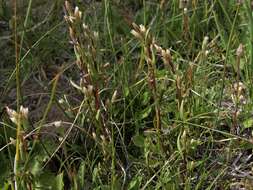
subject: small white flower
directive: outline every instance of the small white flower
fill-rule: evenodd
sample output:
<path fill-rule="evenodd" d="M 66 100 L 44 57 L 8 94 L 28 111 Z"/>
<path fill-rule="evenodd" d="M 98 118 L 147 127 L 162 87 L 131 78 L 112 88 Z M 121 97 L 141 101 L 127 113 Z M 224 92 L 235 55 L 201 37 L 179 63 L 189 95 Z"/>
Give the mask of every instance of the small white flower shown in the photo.
<path fill-rule="evenodd" d="M 64 103 L 64 99 L 61 98 L 58 102 L 61 104 L 63 104 Z"/>
<path fill-rule="evenodd" d="M 18 118 L 18 114 L 15 110 L 11 109 L 10 108 L 6 106 L 6 111 L 9 116 L 10 120 L 14 123 L 17 124 Z"/>
<path fill-rule="evenodd" d="M 143 33 L 146 33 L 146 27 L 145 26 L 141 24 L 139 27 L 140 27 L 140 31 Z"/>
<path fill-rule="evenodd" d="M 20 111 L 22 118 L 28 119 L 28 113 L 29 111 L 27 106 L 26 108 L 21 105 L 20 110 Z"/>
<path fill-rule="evenodd" d="M 6 107 L 6 111 L 9 116 L 10 119 L 13 123 L 18 124 L 18 117 L 20 117 L 20 119 L 26 119 L 27 121 L 28 117 L 28 108 L 26 108 L 21 105 L 20 107 L 20 111 L 19 113 L 12 109 L 7 106 Z"/>
<path fill-rule="evenodd" d="M 61 126 L 62 122 L 63 121 L 55 121 L 54 124 L 54 126 L 58 128 L 59 127 Z"/>
<path fill-rule="evenodd" d="M 88 29 L 88 27 L 84 22 L 83 24 L 83 29 L 86 30 Z"/>

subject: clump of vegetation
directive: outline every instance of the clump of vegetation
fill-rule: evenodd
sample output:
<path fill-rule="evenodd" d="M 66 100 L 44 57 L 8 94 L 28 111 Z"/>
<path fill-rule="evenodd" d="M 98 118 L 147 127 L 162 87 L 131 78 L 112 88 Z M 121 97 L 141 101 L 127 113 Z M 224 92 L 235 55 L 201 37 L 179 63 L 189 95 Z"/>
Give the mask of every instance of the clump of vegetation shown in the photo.
<path fill-rule="evenodd" d="M 116 0 L 66 1 L 61 0 L 49 1 L 44 0 L 12 1 L 0 0 L 0 45 L 3 56 L 0 63 L 0 156 L 1 160 L 0 185 L 1 189 L 126 189 L 130 190 L 145 189 L 190 189 L 252 189 L 253 182 L 252 165 L 252 136 L 253 118 L 252 120 L 253 33 L 252 1 L 190 0 L 156 0 L 120 1 Z"/>

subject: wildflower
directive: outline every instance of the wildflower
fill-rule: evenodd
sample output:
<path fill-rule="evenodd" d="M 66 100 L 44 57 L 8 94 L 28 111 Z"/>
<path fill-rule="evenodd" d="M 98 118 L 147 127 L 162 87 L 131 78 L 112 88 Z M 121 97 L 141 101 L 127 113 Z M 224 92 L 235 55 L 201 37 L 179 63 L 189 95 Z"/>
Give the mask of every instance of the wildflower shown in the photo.
<path fill-rule="evenodd" d="M 8 107 L 6 107 L 6 111 L 9 116 L 10 120 L 14 123 L 17 124 L 18 122 L 17 123 L 18 119 L 18 114 L 15 110 L 11 109 Z"/>
<path fill-rule="evenodd" d="M 6 107 L 6 111 L 9 116 L 10 119 L 13 123 L 18 124 L 18 120 L 19 118 L 17 117 L 20 117 L 21 120 L 27 120 L 28 118 L 28 108 L 26 108 L 21 105 L 20 108 L 19 114 L 17 111 L 16 111 L 12 109 L 7 106 Z"/>
<path fill-rule="evenodd" d="M 55 121 L 54 124 L 54 126 L 58 128 L 59 127 L 61 126 L 62 122 L 63 121 Z"/>
<path fill-rule="evenodd" d="M 28 107 L 26 107 L 26 108 L 21 105 L 20 110 L 21 118 L 28 119 Z"/>

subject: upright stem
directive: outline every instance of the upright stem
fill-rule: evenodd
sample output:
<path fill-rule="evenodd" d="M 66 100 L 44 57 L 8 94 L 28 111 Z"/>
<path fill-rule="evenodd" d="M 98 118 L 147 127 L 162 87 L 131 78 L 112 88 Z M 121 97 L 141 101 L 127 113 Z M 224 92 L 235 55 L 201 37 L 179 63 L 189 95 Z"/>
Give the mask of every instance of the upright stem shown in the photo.
<path fill-rule="evenodd" d="M 32 3 L 33 0 L 29 0 L 28 7 L 26 13 L 26 15 L 24 23 L 23 27 L 24 26 L 23 32 L 21 33 L 20 46 L 20 52 L 21 52 L 22 49 L 23 43 L 24 38 L 28 22 L 28 19 L 31 11 Z M 19 59 L 20 61 L 20 56 Z M 19 53 L 21 54 L 22 54 L 22 53 Z"/>
<path fill-rule="evenodd" d="M 12 1 L 13 5 L 13 30 L 14 34 L 15 52 L 15 56 L 16 74 L 16 87 L 17 111 L 18 115 L 17 122 L 16 144 L 16 152 L 14 162 L 14 172 L 15 186 L 15 190 L 18 190 L 18 177 L 17 175 L 19 166 L 18 165 L 20 156 L 19 155 L 19 142 L 21 125 L 20 122 L 20 109 L 21 97 L 20 78 L 20 71 L 19 52 L 18 44 L 17 25 L 17 0 L 14 0 Z"/>
<path fill-rule="evenodd" d="M 245 4 L 246 8 L 249 21 L 249 29 L 250 37 L 249 41 L 250 51 L 249 72 L 249 79 L 251 80 L 250 84 L 252 88 L 252 78 L 253 72 L 252 74 L 253 70 L 253 21 L 252 10 L 251 5 L 252 1 L 248 0 L 247 1 Z M 250 90 L 250 96 L 252 96 L 252 90 Z M 251 87 L 250 89 L 252 89 Z"/>
<path fill-rule="evenodd" d="M 218 116 L 216 120 L 216 125 L 217 123 L 219 118 L 220 110 L 222 102 L 223 92 L 224 94 L 225 82 L 227 70 L 227 62 L 229 55 L 229 49 L 232 41 L 233 33 L 234 35 L 235 26 L 237 18 L 239 11 L 239 5 L 236 10 L 236 12 L 232 26 L 229 37 L 226 49 L 226 53 L 224 63 L 223 73 L 222 80 L 220 95 L 219 100 L 219 104 L 217 116 Z"/>
<path fill-rule="evenodd" d="M 17 25 L 17 0 L 13 0 L 13 15 L 14 13 L 13 20 L 13 25 L 14 35 L 15 51 L 15 57 L 16 73 L 16 82 L 17 94 L 16 92 L 17 100 L 17 111 L 19 112 L 20 105 L 21 101 L 21 96 L 20 79 L 20 70 L 19 53 L 18 42 Z"/>

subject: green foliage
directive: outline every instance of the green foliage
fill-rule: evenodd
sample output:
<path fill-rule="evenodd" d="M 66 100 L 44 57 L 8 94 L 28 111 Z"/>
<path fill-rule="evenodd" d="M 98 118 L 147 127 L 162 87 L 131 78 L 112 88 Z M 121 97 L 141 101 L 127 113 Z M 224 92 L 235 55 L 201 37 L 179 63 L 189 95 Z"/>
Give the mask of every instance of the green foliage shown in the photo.
<path fill-rule="evenodd" d="M 163 1 L 152 0 L 124 1 L 115 0 L 89 1 L 71 1 L 68 5 L 62 0 L 51 1 L 41 0 L 17 1 L 18 25 L 15 29 L 13 13 L 15 5 L 5 0 L 0 0 L 0 26 L 11 26 L 0 28 L 0 45 L 4 56 L 0 60 L 0 189 L 48 189 L 62 190 L 67 189 L 126 189 L 130 190 L 147 189 L 189 190 L 194 189 L 236 189 L 240 185 L 246 188 L 251 187 L 252 125 L 252 98 L 253 22 L 250 1 L 246 0 L 240 4 L 233 1 L 211 0 L 191 0 L 186 6 L 179 0 Z M 15 76 L 22 93 L 16 96 Z M 16 41 L 12 36 L 16 28 L 18 37 Z M 29 114 L 25 114 L 25 107 L 29 107 Z M 15 42 L 18 49 L 15 55 L 14 48 Z M 240 43 L 243 48 L 238 54 Z M 14 60 L 20 69 L 14 66 Z"/>

